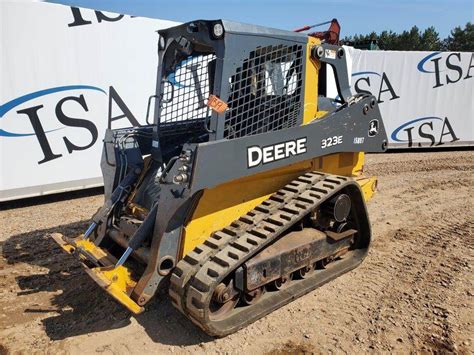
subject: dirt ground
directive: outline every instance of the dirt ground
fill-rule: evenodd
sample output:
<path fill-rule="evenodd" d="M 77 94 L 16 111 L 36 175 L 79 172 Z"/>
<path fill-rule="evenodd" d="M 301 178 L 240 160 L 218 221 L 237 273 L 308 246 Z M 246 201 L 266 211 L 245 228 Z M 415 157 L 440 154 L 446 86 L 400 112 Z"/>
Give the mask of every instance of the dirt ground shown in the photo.
<path fill-rule="evenodd" d="M 163 295 L 151 304 L 147 312 L 134 318 L 95 285 L 72 257 L 65 255 L 48 235 L 56 231 L 73 237 L 86 229 L 88 219 L 102 203 L 100 190 L 56 196 L 0 205 L 0 353 L 44 353 L 151 353 L 287 353 L 434 352 L 474 353 L 474 284 L 473 271 L 474 249 L 474 151 L 397 153 L 367 156 L 366 171 L 379 177 L 379 192 L 368 205 L 374 238 L 369 255 L 360 267 L 284 307 L 231 336 L 215 340 L 200 331 L 175 310 Z"/>

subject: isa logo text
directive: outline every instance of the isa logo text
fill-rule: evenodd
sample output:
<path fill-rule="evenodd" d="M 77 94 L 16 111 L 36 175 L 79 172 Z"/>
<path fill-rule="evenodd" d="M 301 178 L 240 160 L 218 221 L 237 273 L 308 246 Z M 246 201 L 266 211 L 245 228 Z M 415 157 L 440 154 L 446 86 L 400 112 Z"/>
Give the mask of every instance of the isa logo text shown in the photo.
<path fill-rule="evenodd" d="M 424 74 L 432 75 L 433 79 L 433 88 L 437 88 L 452 84 L 458 83 L 462 80 L 472 79 L 474 74 L 474 53 L 451 53 L 435 52 L 426 56 L 418 63 L 417 67 L 418 71 Z"/>
<path fill-rule="evenodd" d="M 409 148 L 413 147 L 415 144 L 419 147 L 428 147 L 439 146 L 446 143 L 451 143 L 459 140 L 459 139 L 448 117 L 440 118 L 442 117 L 427 116 L 429 117 L 422 117 L 411 120 L 401 125 L 394 130 L 391 135 L 392 141 L 399 143 L 407 143 Z"/>

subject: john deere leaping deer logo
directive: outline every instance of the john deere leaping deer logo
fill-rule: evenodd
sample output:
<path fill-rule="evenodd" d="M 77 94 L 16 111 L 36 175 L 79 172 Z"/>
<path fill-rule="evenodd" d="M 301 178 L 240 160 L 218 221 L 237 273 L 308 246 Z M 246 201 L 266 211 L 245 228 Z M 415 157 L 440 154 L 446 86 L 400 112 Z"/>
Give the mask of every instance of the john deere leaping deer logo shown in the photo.
<path fill-rule="evenodd" d="M 379 127 L 379 123 L 377 119 L 375 119 L 369 122 L 369 129 L 368 133 L 369 137 L 373 137 L 373 136 L 377 135 Z"/>

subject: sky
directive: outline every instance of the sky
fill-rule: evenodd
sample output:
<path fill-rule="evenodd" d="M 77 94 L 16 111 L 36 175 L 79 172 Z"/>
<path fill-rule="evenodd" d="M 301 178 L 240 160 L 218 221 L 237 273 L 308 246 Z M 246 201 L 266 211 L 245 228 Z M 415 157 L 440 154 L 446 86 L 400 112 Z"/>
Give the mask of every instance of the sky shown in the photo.
<path fill-rule="evenodd" d="M 148 17 L 184 22 L 199 19 L 224 19 L 290 30 L 307 25 L 323 22 L 336 17 L 341 25 L 342 37 L 358 34 L 364 34 L 386 30 L 401 32 L 416 25 L 422 30 L 433 25 L 439 33 L 441 38 L 448 36 L 452 28 L 459 26 L 463 27 L 468 22 L 474 22 L 474 0 L 392 0 L 369 1 L 365 0 L 354 1 L 342 0 L 323 1 L 317 0 L 220 0 L 68 0 L 48 0 L 51 2 L 139 16 Z"/>

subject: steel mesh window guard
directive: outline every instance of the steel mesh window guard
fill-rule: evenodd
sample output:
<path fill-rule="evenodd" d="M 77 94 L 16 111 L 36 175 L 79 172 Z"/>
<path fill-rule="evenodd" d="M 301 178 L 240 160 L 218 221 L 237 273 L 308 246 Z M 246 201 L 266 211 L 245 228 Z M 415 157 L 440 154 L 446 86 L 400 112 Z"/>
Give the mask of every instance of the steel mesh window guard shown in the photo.
<path fill-rule="evenodd" d="M 213 54 L 203 54 L 189 57 L 178 64 L 174 73 L 168 75 L 167 79 L 163 83 L 163 98 L 161 102 L 160 123 L 168 123 L 185 121 L 202 119 L 206 119 L 210 114 L 210 110 L 207 105 L 207 101 L 210 93 L 209 65 L 217 57 Z"/>
<path fill-rule="evenodd" d="M 230 87 L 230 93 L 228 101 L 229 110 L 226 112 L 224 137 L 235 138 L 288 128 L 298 124 L 301 116 L 302 104 L 302 92 L 303 50 L 301 45 L 286 46 L 280 45 L 276 46 L 257 47 L 236 71 L 235 75 L 229 79 Z"/>

